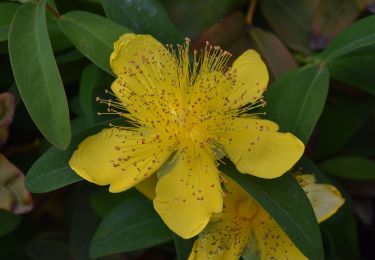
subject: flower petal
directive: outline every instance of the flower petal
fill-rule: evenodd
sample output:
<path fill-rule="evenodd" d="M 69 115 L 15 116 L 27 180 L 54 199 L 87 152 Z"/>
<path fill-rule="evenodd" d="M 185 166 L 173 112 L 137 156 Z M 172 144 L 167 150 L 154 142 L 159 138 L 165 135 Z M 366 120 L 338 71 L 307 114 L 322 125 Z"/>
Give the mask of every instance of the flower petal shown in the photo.
<path fill-rule="evenodd" d="M 222 193 L 220 187 L 219 177 L 215 162 L 209 152 L 202 148 L 197 147 L 193 144 L 185 146 L 186 148 L 179 151 L 171 169 L 160 177 L 156 189 L 156 198 L 154 201 L 154 207 L 170 229 L 180 236 L 186 239 L 197 235 L 207 224 L 212 213 L 218 213 L 222 211 Z"/>
<path fill-rule="evenodd" d="M 263 93 L 267 86 L 269 78 L 268 72 L 265 64 L 257 52 L 253 50 L 246 50 L 240 57 L 236 59 L 232 66 L 232 68 L 228 71 L 227 75 L 235 81 L 234 89 L 229 94 L 228 98 L 232 104 L 236 107 L 240 107 L 250 103 L 253 103 L 262 97 Z"/>
<path fill-rule="evenodd" d="M 221 259 L 225 260 L 230 259 L 239 259 L 239 258 L 247 245 L 251 232 L 251 222 L 238 216 L 238 207 L 240 202 L 251 199 L 250 198 L 249 194 L 230 178 L 225 176 L 223 187 L 225 194 L 223 203 L 224 205 L 222 213 L 212 215 L 209 223 L 204 230 L 200 233 L 198 238 L 195 242 L 192 251 L 188 260 Z"/>
<path fill-rule="evenodd" d="M 217 260 L 221 259 L 224 260 L 239 259 L 247 244 L 251 233 L 251 222 L 247 221 L 236 216 L 220 219 L 214 222 L 210 222 L 206 228 L 200 233 L 198 238 L 195 242 L 191 253 L 188 260 L 198 260 L 213 259 Z"/>
<path fill-rule="evenodd" d="M 345 200 L 341 195 L 337 188 L 332 185 L 326 184 L 317 184 L 314 175 L 308 174 L 304 174 L 302 175 L 298 175 L 297 179 L 306 193 L 315 213 L 318 223 L 320 223 L 327 219 L 337 212 L 338 209 L 344 204 Z"/>
<path fill-rule="evenodd" d="M 260 207 L 256 215 L 252 220 L 252 226 L 255 236 L 255 240 L 249 241 L 249 245 L 254 244 L 252 247 L 257 247 L 257 254 L 259 254 L 262 259 L 286 259 L 296 259 L 300 260 L 307 259 L 294 244 L 276 222 L 264 209 Z"/>
<path fill-rule="evenodd" d="M 136 185 L 136 189 L 140 192 L 146 197 L 150 200 L 154 200 L 156 197 L 155 191 L 157 182 L 158 180 L 156 175 L 155 174 L 153 175 Z"/>
<path fill-rule="evenodd" d="M 297 162 L 304 152 L 304 145 L 300 140 L 290 133 L 277 133 L 278 125 L 270 121 L 251 118 L 239 118 L 234 120 L 232 130 L 227 132 L 220 138 L 225 151 L 240 172 L 250 174 L 259 177 L 269 179 L 279 177 L 287 171 Z"/>
<path fill-rule="evenodd" d="M 115 49 L 111 55 L 110 62 L 113 70 L 117 76 L 111 87 L 116 97 L 120 100 L 120 104 L 115 101 L 110 101 L 115 111 L 117 106 L 121 110 L 127 110 L 130 114 L 125 115 L 130 119 L 136 121 L 142 125 L 153 128 L 165 128 L 165 125 L 161 126 L 161 124 L 169 119 L 166 111 L 170 111 L 170 105 L 176 98 L 174 94 L 180 85 L 180 80 L 178 77 L 178 62 L 176 57 L 172 54 L 159 42 L 150 35 L 146 35 L 124 34 L 114 45 Z M 156 118 L 160 119 L 160 123 L 153 122 Z"/>
<path fill-rule="evenodd" d="M 130 188 L 153 174 L 167 160 L 171 153 L 168 149 L 168 142 L 162 142 L 152 134 L 145 134 L 140 131 L 132 131 L 114 127 L 113 128 L 105 129 L 99 133 L 85 139 L 79 146 L 70 159 L 69 164 L 74 171 L 83 178 L 99 185 L 106 185 L 110 184 L 110 192 L 120 192 Z"/>
<path fill-rule="evenodd" d="M 162 65 L 167 65 L 160 62 L 167 61 L 171 61 L 172 56 L 168 50 L 160 42 L 155 39 L 150 35 L 136 34 L 128 33 L 121 36 L 114 44 L 114 50 L 110 57 L 110 64 L 113 71 L 117 77 L 123 76 L 125 72 L 129 70 L 134 72 L 137 70 L 131 70 L 132 68 L 135 69 L 134 67 L 148 64 L 148 71 L 144 72 L 150 72 L 150 70 L 161 69 Z M 147 68 L 142 67 L 143 70 Z"/>

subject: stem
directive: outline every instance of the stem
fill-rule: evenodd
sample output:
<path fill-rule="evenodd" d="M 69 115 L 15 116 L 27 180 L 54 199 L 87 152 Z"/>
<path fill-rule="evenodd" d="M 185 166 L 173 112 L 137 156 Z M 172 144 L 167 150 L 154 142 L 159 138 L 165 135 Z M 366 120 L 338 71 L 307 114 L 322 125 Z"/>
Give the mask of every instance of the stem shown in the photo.
<path fill-rule="evenodd" d="M 4 147 L 0 150 L 4 150 L 2 152 L 6 157 L 10 157 L 20 153 L 23 153 L 35 150 L 39 145 L 40 145 L 41 141 L 37 139 L 30 143 L 19 146 L 14 146 Z"/>
<path fill-rule="evenodd" d="M 50 13 L 54 18 L 58 19 L 60 18 L 60 14 L 53 8 L 48 4 L 46 4 L 46 11 Z"/>
<path fill-rule="evenodd" d="M 324 61 L 317 56 L 309 56 L 298 53 L 297 53 L 293 55 L 294 59 L 301 65 L 305 65 L 320 64 L 318 63 L 322 64 L 323 62 Z"/>
<path fill-rule="evenodd" d="M 254 14 L 257 3 L 257 0 L 252 0 L 249 5 L 248 12 L 247 11 L 246 21 L 247 25 L 252 25 L 253 19 Z"/>
<path fill-rule="evenodd" d="M 59 19 L 60 17 L 60 15 L 57 10 L 56 10 L 51 6 L 47 3 L 45 4 L 46 8 L 46 11 L 50 13 L 54 18 Z M 41 0 L 35 0 L 36 3 L 39 4 L 41 3 Z"/>

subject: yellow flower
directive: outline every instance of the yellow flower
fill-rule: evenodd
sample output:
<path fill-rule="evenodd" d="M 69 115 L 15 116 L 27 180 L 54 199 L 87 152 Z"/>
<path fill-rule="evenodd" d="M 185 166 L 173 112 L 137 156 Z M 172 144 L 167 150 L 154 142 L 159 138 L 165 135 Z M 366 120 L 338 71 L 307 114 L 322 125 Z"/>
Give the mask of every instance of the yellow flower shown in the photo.
<path fill-rule="evenodd" d="M 207 44 L 206 48 L 200 51 L 195 51 L 190 63 L 188 40 L 176 50 L 170 46 L 166 47 L 149 35 L 124 34 L 114 45 L 114 51 L 110 58 L 111 67 L 117 78 L 110 87 L 117 100 L 100 100 L 108 105 L 110 111 L 126 118 L 132 123 L 133 127 L 114 126 L 86 139 L 81 143 L 69 162 L 72 169 L 84 179 L 100 185 L 110 185 L 110 192 L 121 192 L 138 184 L 157 172 L 158 177 L 154 207 L 167 225 L 176 233 L 184 238 L 189 238 L 197 234 L 206 226 L 212 213 L 222 212 L 222 193 L 217 161 L 225 154 L 233 161 L 240 172 L 264 178 L 275 178 L 288 171 L 303 154 L 304 146 L 299 139 L 289 133 L 278 133 L 278 124 L 257 118 L 255 114 L 244 114 L 253 108 L 263 105 L 262 96 L 268 82 L 268 74 L 264 63 L 255 51 L 249 50 L 245 52 L 227 69 L 230 53 Z"/>
<path fill-rule="evenodd" d="M 319 223 L 324 221 L 334 214 L 342 205 L 344 201 L 339 191 L 334 186 L 326 184 L 315 184 L 315 179 L 314 175 L 308 174 L 301 174 L 295 176 L 301 186 L 304 190 L 312 206 L 317 219 Z"/>
<path fill-rule="evenodd" d="M 252 197 L 237 184 L 231 180 L 224 184 L 228 194 L 224 199 L 224 209 L 222 213 L 213 215 L 210 222 L 195 242 L 189 260 L 203 260 L 210 259 L 217 260 L 221 259 L 224 260 L 239 259 L 245 250 L 260 259 L 289 259 L 298 260 L 307 259 L 292 242 L 276 222 Z M 334 186 L 326 184 L 315 184 L 315 176 L 306 174 L 296 177 L 305 191 L 313 208 L 319 223 L 330 217 L 343 205 L 344 201 L 340 193 Z"/>

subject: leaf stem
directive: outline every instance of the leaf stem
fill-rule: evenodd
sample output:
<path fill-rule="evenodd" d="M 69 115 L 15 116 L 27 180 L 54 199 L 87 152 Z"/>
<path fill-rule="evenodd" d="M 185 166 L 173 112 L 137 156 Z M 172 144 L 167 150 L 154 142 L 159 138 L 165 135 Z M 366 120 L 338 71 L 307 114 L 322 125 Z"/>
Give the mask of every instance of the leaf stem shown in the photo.
<path fill-rule="evenodd" d="M 249 5 L 248 11 L 246 17 L 246 22 L 248 26 L 251 26 L 253 21 L 253 18 L 256 7 L 258 1 L 256 0 L 252 0 Z"/>
<path fill-rule="evenodd" d="M 0 151 L 7 157 L 9 157 L 13 156 L 17 154 L 24 153 L 35 150 L 37 148 L 40 146 L 41 142 L 39 139 L 37 139 L 33 141 L 33 142 L 18 146 L 16 146 L 2 147 Z"/>
<path fill-rule="evenodd" d="M 50 13 L 54 18 L 59 19 L 60 17 L 60 15 L 57 10 L 56 10 L 51 6 L 47 3 L 45 4 L 46 8 L 46 11 Z M 36 3 L 39 4 L 41 3 L 41 0 L 35 0 Z"/>
<path fill-rule="evenodd" d="M 46 2 L 46 11 L 50 13 L 54 18 L 59 19 L 60 17 L 60 15 L 57 10 L 56 10 L 48 4 Z"/>
<path fill-rule="evenodd" d="M 301 65 L 310 65 L 323 64 L 323 60 L 318 56 L 307 56 L 299 53 L 295 53 L 293 56 L 296 61 Z"/>

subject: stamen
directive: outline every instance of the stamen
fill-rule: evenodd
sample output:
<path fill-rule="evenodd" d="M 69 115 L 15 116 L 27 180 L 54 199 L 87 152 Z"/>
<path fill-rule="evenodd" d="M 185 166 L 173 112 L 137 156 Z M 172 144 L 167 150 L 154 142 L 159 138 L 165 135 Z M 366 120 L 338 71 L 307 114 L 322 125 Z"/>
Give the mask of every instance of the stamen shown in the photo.
<path fill-rule="evenodd" d="M 143 143 L 159 144 L 163 140 L 169 143 L 158 150 L 166 149 L 172 151 L 178 150 L 183 154 L 183 144 L 192 144 L 201 151 L 206 150 L 211 155 L 210 159 L 215 162 L 221 162 L 224 151 L 220 144 L 222 136 L 235 129 L 234 122 L 237 117 L 265 105 L 265 101 L 261 98 L 248 105 L 239 108 L 236 104 L 242 100 L 246 92 L 235 100 L 230 100 L 230 94 L 234 89 L 238 72 L 234 70 L 229 72 L 228 63 L 232 55 L 218 46 L 212 46 L 207 41 L 203 50 L 193 50 L 190 57 L 190 39 L 186 37 L 184 43 L 175 45 L 168 44 L 158 50 L 146 50 L 141 53 L 136 53 L 127 62 L 112 87 L 113 92 L 105 89 L 106 94 L 110 95 L 110 99 L 96 98 L 97 102 L 107 106 L 107 111 L 98 113 L 98 115 L 117 115 L 126 118 L 131 126 L 127 127 L 110 125 L 121 130 L 131 131 L 139 127 L 143 133 L 155 133 L 155 138 L 144 140 L 144 136 L 134 136 L 130 138 L 131 142 L 117 147 L 121 151 L 127 151 L 136 154 L 146 151 L 141 148 Z M 136 162 L 140 170 L 144 169 L 151 159 L 147 158 L 144 162 Z M 121 162 L 115 163 L 121 166 L 126 161 L 123 157 Z M 265 114 L 258 112 L 250 114 L 250 116 Z"/>

